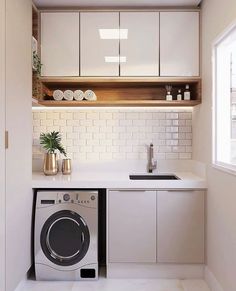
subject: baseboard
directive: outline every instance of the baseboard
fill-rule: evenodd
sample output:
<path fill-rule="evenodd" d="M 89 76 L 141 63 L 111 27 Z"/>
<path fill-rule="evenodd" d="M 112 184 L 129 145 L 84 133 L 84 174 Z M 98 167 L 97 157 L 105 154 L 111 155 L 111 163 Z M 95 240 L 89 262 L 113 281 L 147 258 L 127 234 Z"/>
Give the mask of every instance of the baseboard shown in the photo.
<path fill-rule="evenodd" d="M 170 279 L 204 279 L 204 265 L 184 264 L 146 264 L 124 263 L 108 263 L 107 268 L 107 278 L 147 278 Z"/>
<path fill-rule="evenodd" d="M 214 275 L 206 265 L 205 270 L 205 280 L 207 283 L 211 291 L 224 291 L 220 284 L 219 283 Z"/>

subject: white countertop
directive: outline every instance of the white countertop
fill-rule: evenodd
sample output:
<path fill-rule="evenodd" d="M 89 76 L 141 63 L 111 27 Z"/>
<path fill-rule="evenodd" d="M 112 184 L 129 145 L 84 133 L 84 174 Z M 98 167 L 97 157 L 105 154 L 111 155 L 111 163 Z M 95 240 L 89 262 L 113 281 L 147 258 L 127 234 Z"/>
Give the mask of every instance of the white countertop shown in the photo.
<path fill-rule="evenodd" d="M 133 172 L 115 171 L 109 171 L 111 172 L 103 171 L 77 171 L 67 176 L 59 173 L 55 176 L 46 176 L 41 172 L 33 172 L 32 183 L 32 188 L 86 188 L 91 189 L 96 188 L 119 189 L 207 189 L 206 179 L 202 178 L 191 172 L 170 172 L 180 178 L 180 180 L 130 180 L 129 177 L 130 174 L 148 174 L 143 172 L 139 172 L 131 173 Z M 157 174 L 165 174 L 159 172 Z"/>

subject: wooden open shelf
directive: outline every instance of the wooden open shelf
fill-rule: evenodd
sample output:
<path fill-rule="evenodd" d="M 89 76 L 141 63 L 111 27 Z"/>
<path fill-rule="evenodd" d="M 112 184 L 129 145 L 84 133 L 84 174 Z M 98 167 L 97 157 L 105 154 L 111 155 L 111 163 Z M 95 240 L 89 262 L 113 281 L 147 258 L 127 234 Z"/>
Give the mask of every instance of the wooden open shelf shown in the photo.
<path fill-rule="evenodd" d="M 150 78 L 146 77 L 142 78 L 124 77 L 118 77 L 114 78 L 108 77 L 93 77 L 89 78 L 85 77 L 67 78 L 54 78 L 40 78 L 40 82 L 42 83 L 42 97 L 38 100 L 40 105 L 54 107 L 92 107 L 92 106 L 96 107 L 106 106 L 110 107 L 115 106 L 132 106 L 136 107 L 141 106 L 194 106 L 201 103 L 201 78 L 166 78 L 160 77 Z M 90 89 L 94 91 L 97 97 L 97 101 L 64 101 L 55 101 L 52 96 L 55 89 L 65 90 L 69 89 L 73 91 L 79 89 L 83 91 Z M 178 90 L 181 89 L 183 94 L 186 84 L 189 84 L 191 93 L 191 101 L 176 101 L 178 100 L 168 101 L 165 100 L 166 92 L 165 85 L 172 85 L 172 94 L 175 100 Z"/>
<path fill-rule="evenodd" d="M 52 107 L 127 107 L 125 106 L 139 107 L 143 106 L 144 107 L 149 106 L 147 107 L 160 106 L 180 106 L 178 107 L 194 106 L 199 105 L 201 102 L 197 100 L 184 101 L 179 101 L 173 100 L 175 101 L 157 100 L 124 100 L 102 101 L 85 101 L 87 100 L 79 101 L 68 101 L 62 100 L 64 101 L 39 101 L 38 104 L 43 106 Z"/>

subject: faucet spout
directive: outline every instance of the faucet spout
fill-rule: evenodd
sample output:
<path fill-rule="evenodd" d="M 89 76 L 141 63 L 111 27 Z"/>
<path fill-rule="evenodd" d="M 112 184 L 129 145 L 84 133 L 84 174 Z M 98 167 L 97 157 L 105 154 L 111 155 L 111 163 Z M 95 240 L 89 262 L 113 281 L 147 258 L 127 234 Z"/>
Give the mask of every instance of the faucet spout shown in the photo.
<path fill-rule="evenodd" d="M 154 160 L 154 147 L 152 142 L 149 147 L 148 158 L 148 172 L 151 173 L 157 168 L 157 161 Z"/>

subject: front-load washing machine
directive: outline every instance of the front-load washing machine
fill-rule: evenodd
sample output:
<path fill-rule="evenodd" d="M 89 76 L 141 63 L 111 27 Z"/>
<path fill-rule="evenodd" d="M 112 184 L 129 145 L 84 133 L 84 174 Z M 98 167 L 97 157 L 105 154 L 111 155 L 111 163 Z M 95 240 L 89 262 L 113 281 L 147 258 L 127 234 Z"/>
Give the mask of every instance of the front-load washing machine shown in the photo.
<path fill-rule="evenodd" d="M 36 280 L 94 280 L 98 278 L 98 191 L 74 190 L 41 190 L 37 192 L 35 215 L 35 229 L 34 244 L 35 266 Z"/>

